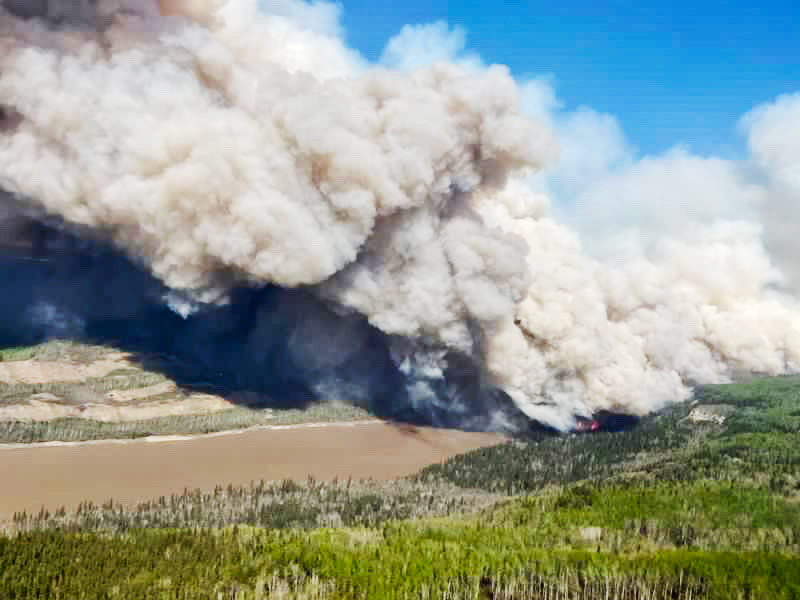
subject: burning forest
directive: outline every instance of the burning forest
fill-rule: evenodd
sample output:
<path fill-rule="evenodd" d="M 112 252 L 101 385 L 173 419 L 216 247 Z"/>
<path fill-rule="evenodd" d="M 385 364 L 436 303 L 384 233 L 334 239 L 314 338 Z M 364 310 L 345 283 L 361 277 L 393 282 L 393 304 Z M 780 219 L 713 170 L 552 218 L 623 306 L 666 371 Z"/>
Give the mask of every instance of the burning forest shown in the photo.
<path fill-rule="evenodd" d="M 264 390 L 290 404 L 331 397 L 353 402 L 383 417 L 471 429 L 514 431 L 536 421 L 559 430 L 591 431 L 626 420 L 602 415 L 643 415 L 687 398 L 692 384 L 725 382 L 736 372 L 787 374 L 800 368 L 800 306 L 797 301 L 796 237 L 787 232 L 800 191 L 797 138 L 785 124 L 800 122 L 800 97 L 786 97 L 752 112 L 745 119 L 756 177 L 750 180 L 727 162 L 676 154 L 644 161 L 579 193 L 571 204 L 550 198 L 537 180 L 559 165 L 558 127 L 526 106 L 526 88 L 504 68 L 454 60 L 419 66 L 369 64 L 329 28 L 304 22 L 301 10 L 271 10 L 249 0 L 90 0 L 25 2 L 0 1 L 0 277 L 7 283 L 0 299 L 0 341 L 19 343 L 59 337 L 114 343 L 128 350 L 177 356 L 184 370 L 171 374 L 184 384 L 207 380 L 234 388 Z M 674 196 L 647 198 L 670 218 L 649 218 L 624 190 L 643 189 L 668 169 Z M 619 232 L 604 231 L 608 222 L 619 223 Z"/>

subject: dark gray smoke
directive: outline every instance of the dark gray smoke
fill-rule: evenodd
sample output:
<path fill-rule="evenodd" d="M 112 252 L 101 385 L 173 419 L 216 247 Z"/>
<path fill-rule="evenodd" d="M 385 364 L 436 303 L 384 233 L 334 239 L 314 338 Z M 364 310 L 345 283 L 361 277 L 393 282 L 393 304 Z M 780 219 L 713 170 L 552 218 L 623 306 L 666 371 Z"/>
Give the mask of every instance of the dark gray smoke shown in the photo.
<path fill-rule="evenodd" d="M 38 18 L 48 22 L 70 24 L 90 24 L 94 25 L 98 23 L 97 2 L 90 0 L 4 0 L 2 5 L 8 12 L 15 16 L 26 19 Z"/>
<path fill-rule="evenodd" d="M 451 352 L 444 377 L 427 378 L 419 371 L 403 373 L 391 356 L 393 340 L 357 314 L 338 314 L 307 290 L 275 287 L 237 288 L 225 306 L 193 306 L 194 313 L 184 318 L 166 304 L 170 291 L 145 270 L 107 244 L 73 234 L 56 221 L 39 221 L 17 210 L 9 194 L 3 193 L 0 205 L 0 281 L 8 282 L 0 299 L 0 347 L 34 343 L 55 337 L 111 345 L 132 353 L 134 361 L 169 376 L 187 389 L 211 389 L 228 397 L 259 398 L 263 407 L 290 408 L 333 399 L 356 404 L 379 416 L 414 423 L 482 430 L 520 427 L 525 421 L 508 397 L 485 381 L 477 365 L 469 358 Z"/>
<path fill-rule="evenodd" d="M 107 29 L 113 22 L 115 18 L 126 15 L 140 15 L 144 12 L 149 16 L 158 15 L 158 2 L 145 2 L 134 0 L 0 0 L 0 11 L 4 10 L 12 16 L 26 20 L 36 20 L 49 27 L 79 29 L 101 31 Z"/>

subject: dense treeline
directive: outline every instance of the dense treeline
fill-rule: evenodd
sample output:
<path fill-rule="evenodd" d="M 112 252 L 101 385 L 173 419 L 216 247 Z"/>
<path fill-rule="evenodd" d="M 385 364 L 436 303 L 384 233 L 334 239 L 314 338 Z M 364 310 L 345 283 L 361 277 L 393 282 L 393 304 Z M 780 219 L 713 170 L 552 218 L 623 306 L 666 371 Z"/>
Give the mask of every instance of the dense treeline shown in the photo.
<path fill-rule="evenodd" d="M 493 504 L 498 498 L 492 495 L 471 493 L 442 482 L 427 485 L 408 480 L 383 482 L 350 480 L 326 482 L 310 479 L 303 485 L 288 480 L 278 483 L 254 482 L 247 486 L 219 486 L 210 493 L 194 490 L 127 507 L 109 501 L 100 506 L 88 502 L 81 504 L 75 512 L 69 513 L 62 509 L 52 512 L 42 510 L 38 514 L 18 513 L 13 517 L 14 531 L 28 531 L 36 529 L 60 529 L 66 531 L 98 530 L 120 532 L 143 528 L 222 527 L 236 525 L 249 525 L 273 528 L 307 528 L 349 526 L 372 526 L 393 520 L 474 513 Z"/>
<path fill-rule="evenodd" d="M 734 554 L 677 550 L 629 555 L 532 547 L 518 530 L 450 526 L 446 527 L 399 525 L 369 534 L 356 531 L 322 531 L 310 534 L 293 531 L 240 529 L 179 531 L 163 530 L 137 530 L 124 535 L 73 534 L 45 531 L 23 534 L 14 540 L 0 539 L 0 596 L 4 598 L 240 598 L 265 597 L 274 575 L 284 581 L 301 578 L 333 583 L 324 597 L 347 598 L 500 598 L 503 585 L 525 591 L 520 580 L 527 579 L 530 585 L 569 593 L 571 597 L 584 597 L 583 590 L 616 592 L 612 598 L 707 598 L 714 599 L 797 598 L 800 593 L 800 572 L 797 559 L 766 553 Z"/>
<path fill-rule="evenodd" d="M 711 404 L 722 403 L 735 407 L 737 409 L 726 422 L 725 432 L 730 435 L 746 433 L 795 434 L 800 433 L 800 377 L 780 377 L 766 380 L 756 380 L 751 382 L 726 386 L 707 386 L 698 391 L 696 397 L 698 401 Z"/>
<path fill-rule="evenodd" d="M 796 429 L 800 415 L 800 381 L 780 380 L 704 388 L 696 400 L 643 419 L 639 427 L 619 433 L 561 436 L 532 435 L 497 447 L 475 451 L 424 470 L 414 478 L 391 483 L 363 482 L 254 484 L 179 495 L 127 508 L 109 503 L 100 507 L 86 504 L 75 514 L 16 515 L 16 533 L 0 540 L 0 598 L 268 598 L 398 598 L 686 600 L 691 599 L 800 599 L 800 444 Z M 689 418 L 698 401 L 707 406 L 733 407 L 722 424 Z"/>
<path fill-rule="evenodd" d="M 704 387 L 697 393 L 695 399 L 642 419 L 638 427 L 623 432 L 560 437 L 534 436 L 511 444 L 477 450 L 424 469 L 419 476 L 422 480 L 444 479 L 460 486 L 513 495 L 537 492 L 549 485 L 571 483 L 590 479 L 599 480 L 641 477 L 678 481 L 721 480 L 765 482 L 772 492 L 800 495 L 800 378 L 780 378 L 743 384 Z M 736 410 L 722 425 L 690 422 L 689 415 L 699 402 L 734 406 Z"/>
<path fill-rule="evenodd" d="M 313 529 L 323 527 L 370 527 L 380 529 L 387 523 L 440 516 L 459 516 L 458 523 L 466 523 L 465 515 L 481 510 L 478 523 L 501 527 L 527 527 L 529 541 L 539 547 L 572 547 L 590 539 L 600 548 L 615 552 L 637 552 L 644 548 L 655 549 L 681 547 L 708 550 L 781 552 L 800 555 L 800 504 L 756 486 L 744 486 L 736 482 L 701 481 L 688 484 L 635 479 L 614 482 L 588 481 L 568 486 L 550 486 L 541 493 L 509 502 L 498 502 L 498 497 L 487 494 L 466 494 L 443 484 L 433 487 L 405 481 L 380 484 L 368 482 L 324 483 L 311 481 L 302 486 L 290 481 L 272 485 L 254 484 L 248 487 L 217 488 L 213 493 L 189 492 L 126 508 L 109 502 L 101 507 L 87 503 L 71 514 L 63 510 L 35 515 L 15 514 L 14 531 L 59 530 L 66 532 L 99 531 L 118 534 L 145 528 L 218 528 L 234 525 L 250 525 L 274 529 Z"/>
<path fill-rule="evenodd" d="M 512 495 L 534 492 L 548 485 L 569 483 L 592 478 L 603 478 L 626 470 L 643 469 L 664 461 L 668 451 L 685 447 L 695 432 L 683 422 L 688 413 L 688 403 L 671 408 L 658 415 L 642 419 L 638 427 L 617 433 L 601 432 L 589 435 L 574 434 L 560 437 L 537 435 L 521 438 L 510 444 L 480 449 L 453 458 L 443 464 L 430 466 L 419 473 L 419 479 L 445 479 L 465 488 L 475 488 Z"/>
<path fill-rule="evenodd" d="M 132 439 L 156 435 L 196 435 L 254 427 L 296 424 L 312 422 L 332 422 L 366 420 L 372 418 L 365 410 L 341 403 L 324 402 L 302 409 L 262 410 L 242 406 L 214 413 L 159 417 L 145 420 L 109 422 L 70 417 L 54 419 L 47 421 L 0 421 L 0 443 L 32 443 L 58 441 L 72 442 L 111 439 Z"/>
<path fill-rule="evenodd" d="M 495 525 L 533 528 L 537 533 L 536 543 L 541 547 L 579 545 L 583 539 L 590 539 L 601 549 L 613 552 L 636 552 L 679 547 L 710 551 L 753 551 L 778 552 L 800 556 L 800 506 L 795 502 L 757 487 L 740 486 L 737 482 L 697 482 L 690 484 L 633 480 L 625 480 L 612 484 L 590 481 L 571 486 L 549 488 L 545 493 L 495 506 L 485 513 L 485 522 Z"/>

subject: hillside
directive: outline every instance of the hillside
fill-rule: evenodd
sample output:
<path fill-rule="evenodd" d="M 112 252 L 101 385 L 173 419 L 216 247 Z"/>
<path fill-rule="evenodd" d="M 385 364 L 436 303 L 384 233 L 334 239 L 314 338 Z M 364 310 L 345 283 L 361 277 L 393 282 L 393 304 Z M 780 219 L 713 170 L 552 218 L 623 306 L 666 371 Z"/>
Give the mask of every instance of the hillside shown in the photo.
<path fill-rule="evenodd" d="M 343 402 L 312 403 L 302 407 L 284 407 L 261 395 L 243 390 L 231 391 L 208 382 L 198 381 L 180 385 L 167 374 L 180 369 L 176 358 L 167 356 L 135 356 L 110 347 L 67 341 L 52 341 L 29 347 L 0 348 L 0 444 L 135 438 L 156 435 L 202 434 L 265 425 L 282 425 L 309 422 L 343 421 L 370 418 L 365 411 Z"/>
<path fill-rule="evenodd" d="M 638 428 L 623 432 L 551 437 L 540 435 L 468 453 L 423 470 L 414 478 L 385 487 L 353 482 L 259 485 L 244 488 L 219 488 L 212 493 L 191 492 L 132 507 L 84 505 L 77 514 L 17 515 L 17 534 L 0 542 L 0 596 L 16 598 L 38 589 L 43 597 L 98 597 L 231 598 L 284 597 L 309 598 L 799 598 L 800 586 L 800 379 L 782 378 L 701 389 L 693 401 L 643 419 Z"/>
<path fill-rule="evenodd" d="M 800 377 L 783 377 L 729 385 L 707 386 L 698 390 L 692 400 L 642 419 L 637 427 L 624 432 L 556 437 L 539 435 L 520 439 L 514 444 L 476 451 L 425 470 L 421 476 L 443 478 L 462 486 L 512 494 L 538 492 L 550 485 L 600 481 L 605 485 L 641 482 L 733 481 L 739 484 L 767 485 L 771 491 L 798 496 L 800 489 Z M 728 413 L 722 425 L 704 414 Z"/>

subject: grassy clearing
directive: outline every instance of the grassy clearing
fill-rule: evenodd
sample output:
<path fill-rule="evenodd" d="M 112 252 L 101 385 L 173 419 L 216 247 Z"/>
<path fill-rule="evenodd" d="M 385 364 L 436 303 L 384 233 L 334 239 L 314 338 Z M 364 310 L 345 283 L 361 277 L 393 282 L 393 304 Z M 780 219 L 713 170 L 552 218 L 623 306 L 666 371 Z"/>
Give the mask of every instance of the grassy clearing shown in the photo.
<path fill-rule="evenodd" d="M 52 419 L 48 421 L 14 420 L 0 420 L 0 443 L 27 443 L 60 441 L 71 442 L 107 439 L 131 439 L 157 435 L 195 435 L 267 425 L 290 425 L 311 422 L 349 421 L 371 418 L 365 410 L 339 402 L 323 402 L 300 409 L 265 409 L 258 406 L 240 406 L 219 412 L 169 416 L 134 421 L 106 422 L 74 417 Z M 0 406 L 26 405 L 36 394 L 47 394 L 48 402 L 70 406 L 89 404 L 106 404 L 118 407 L 169 402 L 189 398 L 191 391 L 179 387 L 171 391 L 149 395 L 123 402 L 110 402 L 104 396 L 107 392 L 140 390 L 171 381 L 165 375 L 132 367 L 120 367 L 101 377 L 88 378 L 80 382 L 14 383 L 0 383 Z M 52 341 L 37 346 L 0 349 L 0 360 L 69 361 L 88 364 L 109 354 L 113 349 L 65 341 Z M 212 394 L 218 390 L 208 389 Z"/>

